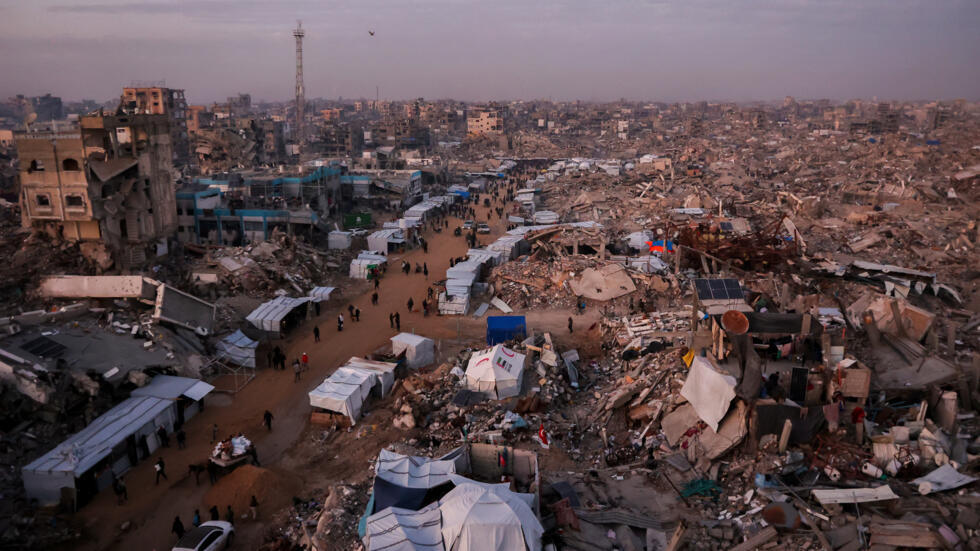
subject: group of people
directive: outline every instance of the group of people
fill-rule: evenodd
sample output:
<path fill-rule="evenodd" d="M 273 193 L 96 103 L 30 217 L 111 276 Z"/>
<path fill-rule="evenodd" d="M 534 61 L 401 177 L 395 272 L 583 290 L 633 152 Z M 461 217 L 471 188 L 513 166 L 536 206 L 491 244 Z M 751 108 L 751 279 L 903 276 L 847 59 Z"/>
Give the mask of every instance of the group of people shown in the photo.
<path fill-rule="evenodd" d="M 178 514 L 174 519 L 171 532 L 176 535 L 178 541 L 188 532 Z M 258 508 L 259 504 L 255 495 L 251 495 L 249 503 L 249 513 L 253 521 L 258 519 Z M 208 511 L 211 521 L 218 521 L 222 519 L 217 505 L 212 505 Z M 235 521 L 235 515 L 231 505 L 227 505 L 225 511 L 224 520 L 233 525 Z M 202 521 L 201 514 L 199 509 L 195 509 L 191 521 L 192 526 L 196 528 L 201 525 Z"/>

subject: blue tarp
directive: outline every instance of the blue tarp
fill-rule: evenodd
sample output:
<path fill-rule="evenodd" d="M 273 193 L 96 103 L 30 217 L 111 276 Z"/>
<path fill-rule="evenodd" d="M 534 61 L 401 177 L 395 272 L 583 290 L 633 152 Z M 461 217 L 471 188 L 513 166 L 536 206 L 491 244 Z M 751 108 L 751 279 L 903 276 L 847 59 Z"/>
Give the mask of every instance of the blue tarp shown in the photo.
<path fill-rule="evenodd" d="M 449 193 L 461 196 L 465 199 L 469 199 L 471 194 L 467 191 L 457 190 L 450 190 Z"/>
<path fill-rule="evenodd" d="M 491 316 L 487 318 L 487 328 L 486 339 L 489 346 L 504 342 L 518 337 L 522 338 L 526 338 L 526 320 L 524 316 Z"/>

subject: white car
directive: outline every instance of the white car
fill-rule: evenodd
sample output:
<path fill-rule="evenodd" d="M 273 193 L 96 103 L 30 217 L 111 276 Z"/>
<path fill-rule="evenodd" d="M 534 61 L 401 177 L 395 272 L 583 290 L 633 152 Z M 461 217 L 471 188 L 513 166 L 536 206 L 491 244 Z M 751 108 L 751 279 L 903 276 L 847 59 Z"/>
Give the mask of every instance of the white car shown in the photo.
<path fill-rule="evenodd" d="M 223 521 L 207 521 L 187 532 L 178 542 L 172 551 L 215 551 L 229 548 L 234 538 L 234 528 L 231 523 Z"/>
<path fill-rule="evenodd" d="M 477 233 L 486 234 L 487 234 L 491 233 L 491 229 L 489 225 L 485 223 L 479 223 L 477 226 Z"/>
<path fill-rule="evenodd" d="M 474 226 L 474 221 L 472 220 L 468 220 L 464 221 L 463 226 L 462 226 L 464 230 L 469 230 L 473 228 Z"/>

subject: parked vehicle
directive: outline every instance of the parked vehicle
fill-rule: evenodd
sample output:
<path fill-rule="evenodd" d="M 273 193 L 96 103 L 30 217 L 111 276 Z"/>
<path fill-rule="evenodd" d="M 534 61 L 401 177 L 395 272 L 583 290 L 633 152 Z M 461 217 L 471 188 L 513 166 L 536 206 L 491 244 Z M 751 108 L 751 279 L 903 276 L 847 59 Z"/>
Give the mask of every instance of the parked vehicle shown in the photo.
<path fill-rule="evenodd" d="M 234 539 L 234 526 L 228 522 L 222 521 L 207 521 L 187 532 L 172 549 L 172 551 L 215 551 L 228 548 Z"/>

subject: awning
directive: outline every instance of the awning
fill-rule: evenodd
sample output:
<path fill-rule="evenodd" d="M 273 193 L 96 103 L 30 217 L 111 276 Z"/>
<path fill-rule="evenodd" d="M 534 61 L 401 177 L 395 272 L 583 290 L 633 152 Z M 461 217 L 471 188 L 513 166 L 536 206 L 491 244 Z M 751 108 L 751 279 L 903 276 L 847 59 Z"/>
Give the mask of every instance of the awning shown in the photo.
<path fill-rule="evenodd" d="M 310 297 L 293 298 L 293 297 L 280 296 L 261 305 L 248 315 L 246 319 L 257 328 L 270 332 L 278 333 L 280 329 L 280 321 L 296 308 L 310 301 Z"/>
<path fill-rule="evenodd" d="M 195 401 L 201 400 L 205 396 L 216 388 L 212 385 L 203 381 L 197 381 L 193 386 L 183 392 L 183 396 Z"/>
<path fill-rule="evenodd" d="M 309 293 L 309 297 L 311 297 L 314 302 L 320 302 L 325 301 L 329 299 L 331 295 L 336 289 L 335 287 L 314 287 Z"/>

